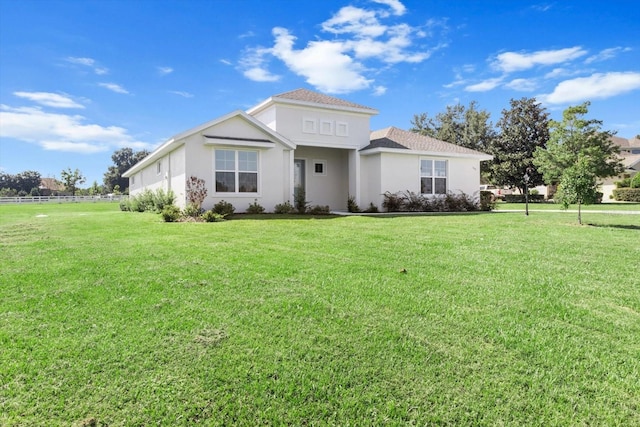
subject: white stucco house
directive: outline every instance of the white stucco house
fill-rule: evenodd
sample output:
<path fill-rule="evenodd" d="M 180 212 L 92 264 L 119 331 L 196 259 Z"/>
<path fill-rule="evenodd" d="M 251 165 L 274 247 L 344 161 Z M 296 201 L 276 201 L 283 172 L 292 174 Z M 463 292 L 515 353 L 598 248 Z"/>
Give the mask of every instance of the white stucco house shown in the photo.
<path fill-rule="evenodd" d="M 176 135 L 122 175 L 129 178 L 131 196 L 148 189 L 172 190 L 177 195 L 177 204 L 184 208 L 186 181 L 192 176 L 205 180 L 208 192 L 203 208 L 208 209 L 221 200 L 232 203 L 238 212 L 242 212 L 255 201 L 271 212 L 278 203 L 293 202 L 294 189 L 301 186 L 305 191 L 307 200 L 313 205 L 328 205 L 331 210 L 346 210 L 348 197 L 353 196 L 358 204 L 365 207 L 372 203 L 380 208 L 385 192 L 410 191 L 427 195 L 462 192 L 471 195 L 478 194 L 480 174 L 480 161 L 492 159 L 486 154 L 392 127 L 370 132 L 370 118 L 379 113 L 375 109 L 305 89 L 298 89 L 271 97 L 247 111 L 236 111 Z"/>

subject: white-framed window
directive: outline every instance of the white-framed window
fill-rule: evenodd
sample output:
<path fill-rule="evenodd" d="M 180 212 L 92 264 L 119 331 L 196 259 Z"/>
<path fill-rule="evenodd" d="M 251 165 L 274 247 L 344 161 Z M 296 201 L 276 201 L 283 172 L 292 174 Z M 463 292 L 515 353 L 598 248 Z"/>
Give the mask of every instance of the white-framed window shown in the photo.
<path fill-rule="evenodd" d="M 314 175 L 318 175 L 325 176 L 326 174 L 326 161 L 324 160 L 313 160 L 313 173 Z"/>
<path fill-rule="evenodd" d="M 325 135 L 333 135 L 333 121 L 321 120 L 320 125 L 320 134 Z"/>
<path fill-rule="evenodd" d="M 349 131 L 348 127 L 348 123 L 344 122 L 336 122 L 336 135 L 339 136 L 348 136 Z"/>
<path fill-rule="evenodd" d="M 134 175 L 130 177 L 130 184 L 131 186 L 135 185 L 135 175 Z"/>
<path fill-rule="evenodd" d="M 215 149 L 215 192 L 242 193 L 258 193 L 258 151 L 238 150 Z"/>
<path fill-rule="evenodd" d="M 308 118 L 303 118 L 303 133 L 313 133 L 313 134 L 317 133 L 317 121 L 316 119 Z"/>
<path fill-rule="evenodd" d="M 157 161 L 156 166 L 156 171 L 157 175 L 160 175 L 162 172 L 162 165 L 161 161 Z"/>
<path fill-rule="evenodd" d="M 447 190 L 448 164 L 447 160 L 421 159 L 420 162 L 420 183 L 421 193 L 429 195 L 446 194 Z"/>

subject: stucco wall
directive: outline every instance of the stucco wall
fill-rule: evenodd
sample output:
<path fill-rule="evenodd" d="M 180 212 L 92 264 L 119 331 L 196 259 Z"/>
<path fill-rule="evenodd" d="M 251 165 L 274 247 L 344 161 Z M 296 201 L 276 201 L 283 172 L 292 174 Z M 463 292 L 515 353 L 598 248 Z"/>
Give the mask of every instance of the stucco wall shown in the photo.
<path fill-rule="evenodd" d="M 347 199 L 349 195 L 349 164 L 348 160 L 349 150 L 300 146 L 295 150 L 294 159 L 304 159 L 306 162 L 306 198 L 313 206 L 318 205 L 324 206 L 327 205 L 333 210 L 344 210 L 347 206 Z M 324 162 L 326 170 L 323 175 L 314 173 L 314 161 L 319 162 Z"/>

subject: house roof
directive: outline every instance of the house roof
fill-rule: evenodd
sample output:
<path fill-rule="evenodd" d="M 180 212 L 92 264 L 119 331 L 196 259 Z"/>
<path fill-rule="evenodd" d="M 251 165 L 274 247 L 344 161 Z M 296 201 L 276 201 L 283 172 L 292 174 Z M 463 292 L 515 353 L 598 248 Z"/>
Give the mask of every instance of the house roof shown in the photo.
<path fill-rule="evenodd" d="M 378 114 L 378 110 L 355 103 L 342 99 L 334 97 L 302 88 L 272 96 L 271 97 L 247 111 L 247 113 L 252 115 L 261 111 L 270 105 L 277 103 L 281 103 L 308 106 L 313 106 L 323 108 L 361 113 L 372 115 Z"/>
<path fill-rule="evenodd" d="M 292 142 L 253 117 L 242 111 L 238 110 L 175 135 L 123 174 L 124 177 L 129 177 L 148 166 L 168 153 L 174 150 L 184 143 L 184 139 L 192 135 L 202 132 L 211 127 L 235 117 L 240 117 L 249 124 L 261 130 L 267 138 L 263 140 L 259 140 L 255 138 L 242 138 L 235 135 L 203 135 L 203 137 L 212 139 L 233 140 L 240 140 L 254 142 L 269 142 L 273 140 L 277 141 L 291 149 L 295 149 L 296 145 Z"/>
<path fill-rule="evenodd" d="M 54 178 L 41 178 L 41 183 L 39 187 L 41 189 L 46 189 L 54 191 L 61 191 L 65 189 L 65 185 Z"/>
<path fill-rule="evenodd" d="M 640 147 L 640 139 L 636 137 L 627 139 L 621 137 L 615 136 L 611 136 L 611 139 L 613 143 L 623 149 L 625 148 L 636 147 Z"/>
<path fill-rule="evenodd" d="M 387 128 L 371 132 L 370 137 L 370 144 L 360 150 L 362 151 L 378 149 L 383 150 L 387 149 L 398 150 L 408 150 L 425 153 L 436 154 L 449 155 L 457 157 L 481 157 L 482 160 L 490 160 L 491 156 L 485 153 L 443 141 L 427 136 L 412 132 L 406 131 L 392 126 Z"/>
<path fill-rule="evenodd" d="M 640 155 L 627 155 L 621 159 L 621 161 L 623 165 L 626 170 L 640 171 Z"/>

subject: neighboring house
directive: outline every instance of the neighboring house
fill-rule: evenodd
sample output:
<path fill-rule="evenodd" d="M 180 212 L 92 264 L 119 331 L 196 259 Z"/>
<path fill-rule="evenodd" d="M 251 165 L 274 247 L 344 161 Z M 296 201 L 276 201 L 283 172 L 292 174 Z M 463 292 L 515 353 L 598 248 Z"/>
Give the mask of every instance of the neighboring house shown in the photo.
<path fill-rule="evenodd" d="M 620 160 L 624 167 L 624 172 L 618 176 L 608 177 L 600 181 L 600 190 L 603 194 L 603 201 L 614 201 L 613 196 L 613 191 L 616 187 L 615 183 L 622 180 L 626 176 L 632 177 L 640 171 L 640 139 L 634 138 L 626 139 L 621 137 L 612 136 L 611 141 L 620 148 Z"/>
<path fill-rule="evenodd" d="M 65 188 L 64 184 L 54 178 L 41 178 L 41 183 L 39 189 L 40 195 L 45 196 L 49 196 L 59 192 L 64 192 Z"/>
<path fill-rule="evenodd" d="M 370 117 L 377 114 L 377 110 L 340 99 L 304 89 L 299 89 L 271 97 L 246 112 L 236 111 L 174 136 L 122 175 L 129 179 L 129 193 L 134 196 L 145 190 L 170 189 L 177 195 L 177 204 L 183 208 L 186 203 L 186 180 L 193 176 L 204 180 L 208 191 L 203 207 L 209 209 L 220 200 L 231 202 L 239 213 L 255 201 L 271 212 L 278 203 L 293 202 L 294 189 L 303 188 L 311 205 L 327 205 L 333 210 L 346 210 L 350 195 L 360 206 L 367 207 L 371 202 L 380 208 L 385 192 L 410 191 L 430 195 L 462 192 L 474 196 L 479 192 L 480 161 L 492 159 L 490 155 L 392 127 L 374 132 L 370 132 Z"/>

